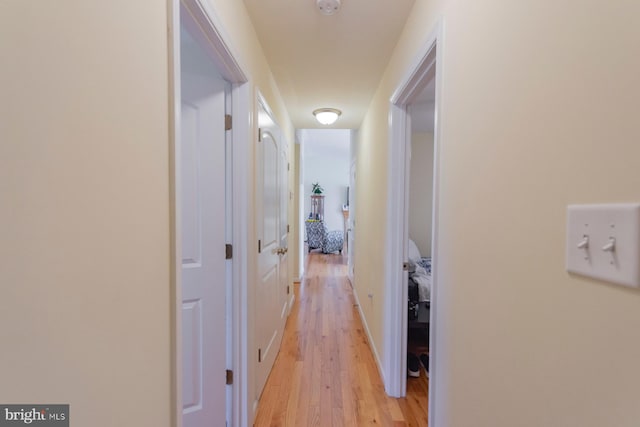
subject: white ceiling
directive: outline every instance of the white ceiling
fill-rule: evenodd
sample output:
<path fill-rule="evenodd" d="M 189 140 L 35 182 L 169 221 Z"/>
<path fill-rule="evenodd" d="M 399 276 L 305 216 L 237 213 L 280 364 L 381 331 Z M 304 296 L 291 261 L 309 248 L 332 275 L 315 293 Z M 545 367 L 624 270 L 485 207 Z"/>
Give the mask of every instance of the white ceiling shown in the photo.
<path fill-rule="evenodd" d="M 244 0 L 265 53 L 292 120 L 295 128 L 326 128 L 315 121 L 311 111 L 318 108 L 329 107 L 341 109 L 343 114 L 331 128 L 355 129 L 359 127 L 415 0 L 342 0 L 342 6 L 339 12 L 331 16 L 325 16 L 316 9 L 316 0 Z"/>

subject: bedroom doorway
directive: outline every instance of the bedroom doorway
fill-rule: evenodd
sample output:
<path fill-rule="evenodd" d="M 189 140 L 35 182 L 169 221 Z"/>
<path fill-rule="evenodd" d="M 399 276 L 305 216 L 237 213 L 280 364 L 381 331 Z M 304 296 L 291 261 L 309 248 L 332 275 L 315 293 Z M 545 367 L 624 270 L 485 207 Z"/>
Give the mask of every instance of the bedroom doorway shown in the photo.
<path fill-rule="evenodd" d="M 417 346 L 418 368 L 425 375 L 419 364 L 424 363 L 428 368 L 428 415 L 429 425 L 438 425 L 436 411 L 437 393 L 439 389 L 437 362 L 442 343 L 438 313 L 438 249 L 439 156 L 441 141 L 439 130 L 442 81 L 442 50 L 441 45 L 443 26 L 440 21 L 417 56 L 415 65 L 407 70 L 407 76 L 397 88 L 390 100 L 390 124 L 389 170 L 398 172 L 390 174 L 387 237 L 386 279 L 388 284 L 401 283 L 405 286 L 388 286 L 385 325 L 386 344 L 384 349 L 387 362 L 385 368 L 389 375 L 384 385 L 388 394 L 395 397 L 403 397 L 407 394 L 408 352 L 412 345 L 408 339 L 410 322 L 417 322 L 421 330 L 421 345 Z M 417 305 L 423 304 L 410 320 L 409 313 L 409 268 L 414 269 L 418 261 L 424 262 L 423 270 L 429 270 L 426 264 L 428 256 L 433 261 L 428 265 L 433 267 L 430 277 L 425 279 L 428 296 L 418 297 Z M 410 202 L 413 193 L 419 193 L 424 202 L 420 209 L 431 213 L 431 218 L 420 218 L 420 213 L 411 214 L 412 206 Z M 429 153 L 433 156 L 422 160 L 434 166 L 430 172 L 423 167 L 414 166 L 414 176 L 411 170 L 412 150 L 418 158 L 418 151 L 423 151 L 423 156 Z M 416 250 L 417 244 L 411 243 L 410 235 L 420 241 L 421 248 Z M 420 353 L 427 356 L 424 362 L 419 361 Z M 424 187 L 431 188 L 431 195 Z"/>
<path fill-rule="evenodd" d="M 408 189 L 407 217 L 408 225 L 408 297 L 409 302 L 407 320 L 407 395 L 427 396 L 428 391 L 430 316 L 432 279 L 431 273 L 433 216 L 434 146 L 435 96 L 435 79 L 431 79 L 415 100 L 407 108 L 410 132 L 407 139 L 408 173 L 407 185 Z"/>

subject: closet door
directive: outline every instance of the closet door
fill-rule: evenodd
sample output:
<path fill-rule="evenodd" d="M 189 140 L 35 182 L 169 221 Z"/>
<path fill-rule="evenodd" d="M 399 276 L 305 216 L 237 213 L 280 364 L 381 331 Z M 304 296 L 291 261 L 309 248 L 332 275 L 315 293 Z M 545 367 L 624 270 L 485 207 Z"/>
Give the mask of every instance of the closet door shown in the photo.
<path fill-rule="evenodd" d="M 287 264 L 288 258 L 285 251 L 287 242 L 286 219 L 288 202 L 283 200 L 284 192 L 288 192 L 286 185 L 287 179 L 286 151 L 280 138 L 281 133 L 279 128 L 270 117 L 266 122 L 260 123 L 260 136 L 258 156 L 258 234 L 259 238 L 258 247 L 259 280 L 256 289 L 255 321 L 256 353 L 256 400 L 260 396 L 279 350 L 287 314 L 286 305 L 286 289 L 282 285 L 288 281 L 287 272 Z M 261 103 L 259 114 L 265 121 L 269 115 L 266 108 Z"/>

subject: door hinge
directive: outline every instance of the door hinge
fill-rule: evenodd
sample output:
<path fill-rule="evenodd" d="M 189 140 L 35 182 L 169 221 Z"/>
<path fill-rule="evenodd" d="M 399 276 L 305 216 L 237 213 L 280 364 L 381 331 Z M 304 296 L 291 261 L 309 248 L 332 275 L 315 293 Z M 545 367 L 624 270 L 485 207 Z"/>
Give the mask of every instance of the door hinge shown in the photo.
<path fill-rule="evenodd" d="M 291 232 L 290 231 L 290 226 L 288 223 L 287 228 L 287 233 Z"/>
<path fill-rule="evenodd" d="M 233 371 L 231 370 L 226 370 L 226 385 L 232 385 L 233 383 Z"/>
<path fill-rule="evenodd" d="M 261 240 L 258 240 L 258 253 L 261 253 Z"/>
<path fill-rule="evenodd" d="M 232 246 L 231 244 L 225 244 L 225 259 L 232 259 L 232 252 L 233 254 Z"/>
<path fill-rule="evenodd" d="M 403 266 L 403 271 L 408 271 L 409 269 L 409 263 L 407 262 L 403 262 L 402 268 Z"/>
<path fill-rule="evenodd" d="M 258 128 L 258 142 L 261 142 L 262 140 L 262 129 L 260 128 Z"/>
<path fill-rule="evenodd" d="M 231 130 L 232 128 L 232 116 L 228 114 L 226 114 L 225 117 L 225 130 Z"/>
<path fill-rule="evenodd" d="M 290 294 L 290 287 L 288 284 L 287 289 L 287 294 Z"/>
<path fill-rule="evenodd" d="M 290 163 L 287 163 L 287 171 L 290 171 Z"/>
<path fill-rule="evenodd" d="M 261 362 L 262 361 L 261 356 L 261 350 L 259 347 L 258 352 L 258 362 Z"/>

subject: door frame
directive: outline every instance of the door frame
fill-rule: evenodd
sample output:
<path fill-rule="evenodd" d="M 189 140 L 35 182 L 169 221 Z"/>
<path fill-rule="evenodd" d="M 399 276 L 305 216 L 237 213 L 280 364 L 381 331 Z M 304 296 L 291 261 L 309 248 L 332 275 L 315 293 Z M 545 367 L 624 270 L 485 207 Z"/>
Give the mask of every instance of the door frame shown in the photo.
<path fill-rule="evenodd" d="M 355 175 L 356 173 L 357 159 L 352 152 L 351 157 L 349 173 L 349 197 L 348 201 L 349 205 L 349 216 L 347 224 L 347 273 L 351 286 L 355 283 L 354 262 L 355 258 L 354 253 L 355 221 L 355 215 L 356 211 L 355 206 L 356 183 Z M 351 137 L 352 141 L 356 140 L 356 136 L 352 133 Z M 353 142 L 351 148 L 353 151 Z"/>
<path fill-rule="evenodd" d="M 284 146 L 287 153 L 287 162 L 290 163 L 289 155 L 289 144 L 266 98 L 259 89 L 256 89 L 254 117 L 255 116 L 258 133 L 263 130 L 260 120 L 260 109 L 264 110 L 275 129 L 270 136 L 279 143 L 278 156 L 278 166 L 280 159 L 280 149 Z M 256 190 L 254 195 L 256 238 L 263 241 L 263 230 L 257 221 L 262 219 L 264 215 L 262 208 L 262 195 L 260 182 L 262 178 L 259 171 L 254 176 Z M 294 301 L 293 287 L 291 287 L 290 297 L 286 299 L 286 307 L 284 312 L 285 320 L 279 335 L 277 348 L 279 353 L 282 343 L 286 321 L 291 311 Z M 250 319 L 255 324 L 258 300 L 258 289 L 254 287 L 249 308 L 251 315 Z M 257 374 L 254 375 L 253 390 L 254 394 L 252 410 L 255 415 L 264 387 L 258 393 Z M 257 328 L 253 326 L 251 340 L 253 347 L 250 352 L 254 356 L 258 354 L 258 342 L 255 336 Z M 280 290 L 281 259 L 279 259 L 278 274 L 278 290 L 284 292 L 284 288 Z M 282 169 L 276 173 L 284 173 L 288 184 L 290 171 Z M 286 285 L 292 285 L 289 275 L 289 267 L 284 272 L 287 277 Z M 254 357 L 252 366 L 255 373 L 258 368 L 258 360 Z M 278 241 L 281 236 L 280 223 L 280 215 L 278 215 Z M 261 143 L 261 136 L 257 133 L 255 141 Z M 278 205 L 281 210 L 280 198 L 282 194 L 278 192 Z M 258 257 L 257 265 L 259 271 L 262 267 Z M 287 216 L 289 213 L 289 200 L 287 200 Z M 256 159 L 260 157 L 260 154 L 256 154 Z M 288 240 L 292 236 L 288 233 Z M 258 165 L 259 161 L 255 160 Z"/>
<path fill-rule="evenodd" d="M 296 159 L 297 169 L 297 173 L 296 177 L 298 185 L 297 187 L 298 193 L 297 197 L 298 203 L 297 207 L 298 211 L 298 222 L 297 226 L 298 232 L 298 274 L 295 280 L 301 283 L 304 277 L 306 265 L 305 236 L 306 236 L 305 221 L 306 217 L 305 210 L 305 202 L 304 173 L 305 166 L 304 157 L 304 146 L 301 135 L 301 129 L 297 129 L 295 132 L 295 137 L 294 144 L 298 146 Z"/>
<path fill-rule="evenodd" d="M 249 200 L 245 195 L 250 193 L 249 178 L 245 175 L 249 168 L 250 149 L 249 145 L 251 92 L 248 75 L 236 59 L 234 51 L 227 41 L 220 19 L 205 0 L 167 0 L 168 20 L 169 146 L 170 235 L 171 239 L 170 285 L 171 369 L 171 426 L 182 427 L 182 324 L 181 261 L 180 200 L 180 152 L 181 148 L 180 125 L 181 106 L 180 43 L 181 13 L 186 18 L 185 23 L 200 40 L 222 77 L 231 84 L 232 116 L 236 118 L 231 136 L 233 151 L 231 157 L 232 183 L 232 238 L 233 252 L 231 280 L 227 284 L 227 292 L 232 294 L 232 304 L 228 318 L 231 322 L 232 337 L 227 337 L 227 346 L 231 344 L 233 356 L 226 367 L 233 370 L 234 376 L 232 388 L 231 419 L 233 425 L 246 426 L 250 422 L 249 399 L 249 374 L 247 354 L 248 338 L 247 305 L 248 271 L 248 222 Z"/>
<path fill-rule="evenodd" d="M 432 249 L 433 279 L 431 295 L 430 326 L 429 411 L 429 425 L 436 425 L 437 391 L 446 389 L 439 384 L 438 357 L 442 352 L 444 325 L 440 322 L 438 288 L 443 285 L 440 280 L 439 235 L 440 167 L 442 144 L 441 125 L 442 121 L 443 51 L 444 21 L 439 19 L 416 58 L 390 98 L 388 176 L 389 199 L 387 205 L 387 225 L 385 275 L 387 294 L 385 301 L 385 339 L 384 351 L 386 363 L 385 389 L 390 396 L 401 397 L 406 395 L 407 313 L 408 286 L 397 286 L 398 283 L 405 283 L 409 276 L 403 269 L 403 263 L 407 258 L 408 237 L 409 145 L 411 141 L 411 118 L 407 108 L 431 79 L 435 78 L 436 97 L 435 104 Z"/>

